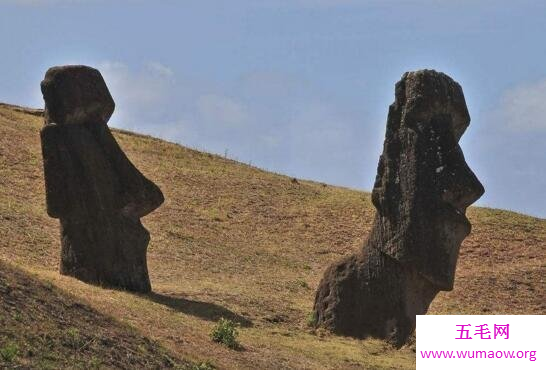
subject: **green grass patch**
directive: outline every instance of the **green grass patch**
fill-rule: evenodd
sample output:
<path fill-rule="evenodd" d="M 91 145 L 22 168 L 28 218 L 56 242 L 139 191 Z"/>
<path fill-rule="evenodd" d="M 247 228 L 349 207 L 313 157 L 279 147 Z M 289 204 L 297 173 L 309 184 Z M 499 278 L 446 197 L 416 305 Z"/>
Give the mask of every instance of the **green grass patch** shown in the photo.
<path fill-rule="evenodd" d="M 237 340 L 238 333 L 237 326 L 234 322 L 228 319 L 221 318 L 217 323 L 213 329 L 211 333 L 211 339 L 215 342 L 223 344 L 229 348 L 236 349 L 240 347 L 240 345 Z"/>

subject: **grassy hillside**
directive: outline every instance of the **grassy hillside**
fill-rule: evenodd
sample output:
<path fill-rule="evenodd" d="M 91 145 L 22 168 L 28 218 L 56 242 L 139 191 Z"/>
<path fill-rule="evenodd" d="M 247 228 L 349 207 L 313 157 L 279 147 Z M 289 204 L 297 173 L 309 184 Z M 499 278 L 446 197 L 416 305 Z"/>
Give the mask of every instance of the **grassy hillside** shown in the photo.
<path fill-rule="evenodd" d="M 116 137 L 129 157 L 144 174 L 160 186 L 166 197 L 165 205 L 142 220 L 151 233 L 148 261 L 154 294 L 142 295 L 98 288 L 58 274 L 59 248 L 58 221 L 46 216 L 39 133 L 42 121 L 38 114 L 7 106 L 0 107 L 0 258 L 82 301 L 98 314 L 112 318 L 167 348 L 172 356 L 200 362 L 208 361 L 220 368 L 398 368 L 414 368 L 415 356 L 411 345 L 397 351 L 376 340 L 359 341 L 310 330 L 306 324 L 320 277 L 328 264 L 360 247 L 370 227 L 374 211 L 367 193 L 300 180 L 266 172 L 240 163 L 152 138 L 124 132 L 115 132 Z M 462 246 L 454 292 L 440 294 L 431 307 L 431 313 L 546 314 L 545 294 L 546 258 L 546 221 L 506 211 L 472 207 L 468 212 L 474 231 Z M 219 317 L 227 317 L 240 323 L 240 351 L 231 350 L 210 340 L 209 333 Z M 6 340 L 0 328 L 0 344 Z"/>
<path fill-rule="evenodd" d="M 134 329 L 100 313 L 48 283 L 44 283 L 26 273 L 0 262 L 0 333 L 0 367 L 21 366 L 19 367 L 33 366 L 45 369 L 56 369 L 63 367 L 90 369 L 109 367 L 138 368 L 191 368 L 191 364 L 183 363 L 172 357 L 160 346 L 138 333 Z"/>

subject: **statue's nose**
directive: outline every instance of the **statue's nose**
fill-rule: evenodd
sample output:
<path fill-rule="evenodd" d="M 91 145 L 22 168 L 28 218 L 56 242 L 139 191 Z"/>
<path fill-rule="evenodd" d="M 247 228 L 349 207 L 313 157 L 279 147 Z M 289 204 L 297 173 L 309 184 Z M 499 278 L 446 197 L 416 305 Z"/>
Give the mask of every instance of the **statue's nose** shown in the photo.
<path fill-rule="evenodd" d="M 461 198 L 462 204 L 465 208 L 469 206 L 475 202 L 483 195 L 485 191 L 484 187 L 477 177 L 469 167 L 465 165 L 466 169 L 466 177 L 464 193 Z"/>
<path fill-rule="evenodd" d="M 442 195 L 443 200 L 451 204 L 462 212 L 469 206 L 479 199 L 483 195 L 485 191 L 484 187 L 463 159 L 459 164 L 453 167 L 450 175 L 448 184 L 444 187 Z"/>

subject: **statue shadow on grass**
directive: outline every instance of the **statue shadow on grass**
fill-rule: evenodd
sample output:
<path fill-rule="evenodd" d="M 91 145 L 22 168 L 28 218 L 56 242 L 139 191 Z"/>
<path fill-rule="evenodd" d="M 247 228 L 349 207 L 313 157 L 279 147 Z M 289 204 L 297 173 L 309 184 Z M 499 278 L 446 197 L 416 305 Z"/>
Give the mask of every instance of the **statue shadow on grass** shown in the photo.
<path fill-rule="evenodd" d="M 152 292 L 142 296 L 156 303 L 158 303 L 168 307 L 176 311 L 189 315 L 195 316 L 208 321 L 217 321 L 221 318 L 228 319 L 238 324 L 242 327 L 250 327 L 254 324 L 250 320 L 226 308 L 214 303 L 196 301 L 180 297 L 166 295 L 154 292 Z"/>

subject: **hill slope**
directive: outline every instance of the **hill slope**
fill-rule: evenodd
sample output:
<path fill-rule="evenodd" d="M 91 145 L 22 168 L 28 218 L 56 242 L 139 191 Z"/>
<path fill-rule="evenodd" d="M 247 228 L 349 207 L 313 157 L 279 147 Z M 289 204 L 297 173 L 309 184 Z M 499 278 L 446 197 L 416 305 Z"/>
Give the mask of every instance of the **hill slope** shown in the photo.
<path fill-rule="evenodd" d="M 159 342 L 177 356 L 198 361 L 210 361 L 220 368 L 414 368 L 415 356 L 410 346 L 397 352 L 376 340 L 359 341 L 308 330 L 306 323 L 320 277 L 328 264 L 360 247 L 370 227 L 374 211 L 367 193 L 305 181 L 297 181 L 213 155 L 196 151 L 149 137 L 117 131 L 115 135 L 128 156 L 143 173 L 161 187 L 166 197 L 165 205 L 142 220 L 152 237 L 147 256 L 154 294 L 138 295 L 90 286 L 58 274 L 59 245 L 58 221 L 46 216 L 39 134 L 42 120 L 36 113 L 0 105 L 0 234 L 0 257 L 84 301 L 100 314 L 112 317 L 137 329 L 141 334 Z M 462 246 L 454 292 L 440 294 L 431 307 L 431 313 L 545 314 L 546 221 L 506 211 L 472 207 L 468 212 L 474 231 Z M 215 321 L 223 316 L 240 322 L 242 350 L 234 351 L 211 342 L 209 335 Z"/>
<path fill-rule="evenodd" d="M 0 340 L 0 367 L 18 366 L 33 366 L 44 369 L 57 369 L 61 367 L 81 368 L 83 369 L 111 367 L 150 369 L 190 366 L 169 356 L 165 350 L 131 328 L 103 315 L 49 284 L 44 283 L 19 270 L 0 262 L 0 331 L 2 336 Z"/>

